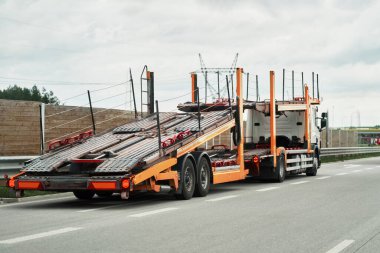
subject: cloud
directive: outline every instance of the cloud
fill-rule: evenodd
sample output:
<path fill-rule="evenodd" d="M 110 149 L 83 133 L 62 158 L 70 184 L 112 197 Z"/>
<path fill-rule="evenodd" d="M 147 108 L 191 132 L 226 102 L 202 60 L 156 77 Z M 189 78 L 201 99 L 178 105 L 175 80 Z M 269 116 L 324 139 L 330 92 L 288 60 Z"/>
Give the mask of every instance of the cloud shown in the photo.
<path fill-rule="evenodd" d="M 377 75 L 380 71 L 380 17 L 378 13 L 380 6 L 379 1 L 247 1 L 195 1 L 73 1 L 7 1 L 0 2 L 0 44 L 0 76 L 19 77 L 29 79 L 55 80 L 85 82 L 120 82 L 128 79 L 128 68 L 132 67 L 137 91 L 139 91 L 139 77 L 142 67 L 146 64 L 155 71 L 157 100 L 165 100 L 190 91 L 190 71 L 200 68 L 197 54 L 201 52 L 208 67 L 230 67 L 236 51 L 240 54 L 238 64 L 247 71 L 260 76 L 260 88 L 264 98 L 268 90 L 268 73 L 270 69 L 276 70 L 277 84 L 281 83 L 282 68 L 296 70 L 298 79 L 302 70 L 305 75 L 305 81 L 311 84 L 311 72 L 320 73 L 321 95 L 325 97 L 323 108 L 335 108 L 336 115 L 350 115 L 354 109 L 362 112 L 361 121 L 363 125 L 378 124 L 379 119 L 365 113 L 369 107 L 379 111 L 380 107 L 372 98 L 378 97 L 380 92 Z M 80 85 L 67 87 L 38 82 L 53 90 L 62 99 L 97 87 Z M 180 99 L 164 103 L 160 109 L 172 110 Z M 346 99 L 336 99 L 343 95 L 357 101 L 355 108 L 348 106 Z M 0 79 L 1 88 L 17 81 Z M 119 101 L 110 101 L 101 105 L 111 107 Z M 120 91 L 105 91 L 100 98 Z M 28 86 L 36 82 L 16 82 Z M 71 103 L 79 104 L 83 101 L 73 99 Z M 343 120 L 337 120 L 338 126 Z"/>

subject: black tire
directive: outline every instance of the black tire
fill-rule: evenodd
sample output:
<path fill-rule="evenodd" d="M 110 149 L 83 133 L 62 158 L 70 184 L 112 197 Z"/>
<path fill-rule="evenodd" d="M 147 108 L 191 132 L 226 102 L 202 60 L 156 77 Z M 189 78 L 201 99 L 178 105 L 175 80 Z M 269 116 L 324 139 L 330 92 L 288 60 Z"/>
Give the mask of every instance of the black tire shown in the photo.
<path fill-rule="evenodd" d="M 285 180 L 285 159 L 283 154 L 281 154 L 277 159 L 277 167 L 275 173 L 275 181 L 281 183 Z"/>
<path fill-rule="evenodd" d="M 306 174 L 308 176 L 315 176 L 317 175 L 318 165 L 318 158 L 314 157 L 313 160 L 313 167 L 307 169 Z"/>
<path fill-rule="evenodd" d="M 95 192 L 86 190 L 76 190 L 78 191 L 73 191 L 74 196 L 79 199 L 84 200 L 89 200 L 93 198 L 95 194 Z"/>
<path fill-rule="evenodd" d="M 205 157 L 202 157 L 199 162 L 197 168 L 195 192 L 195 196 L 202 197 L 206 196 L 208 194 L 210 187 L 210 178 L 211 180 L 210 171 L 210 167 L 208 161 Z"/>
<path fill-rule="evenodd" d="M 176 193 L 175 196 L 178 199 L 182 200 L 186 200 L 191 199 L 194 193 L 195 187 L 196 178 L 195 174 L 195 170 L 193 162 L 188 158 L 187 158 L 183 164 L 183 168 L 182 166 L 180 173 L 181 173 L 181 178 L 180 183 L 182 188 L 180 193 Z"/>
<path fill-rule="evenodd" d="M 109 191 L 99 191 L 101 192 L 96 192 L 96 195 L 99 197 L 104 198 L 108 198 L 112 196 L 113 194 L 112 190 L 111 192 Z"/>

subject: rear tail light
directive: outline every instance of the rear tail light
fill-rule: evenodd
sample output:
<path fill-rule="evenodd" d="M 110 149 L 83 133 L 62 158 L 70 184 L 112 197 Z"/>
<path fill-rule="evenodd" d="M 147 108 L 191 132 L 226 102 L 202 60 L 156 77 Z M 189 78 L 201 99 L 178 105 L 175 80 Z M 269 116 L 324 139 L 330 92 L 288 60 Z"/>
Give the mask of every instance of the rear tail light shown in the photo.
<path fill-rule="evenodd" d="M 259 163 L 260 160 L 258 156 L 254 156 L 253 159 L 253 161 L 255 164 Z"/>
<path fill-rule="evenodd" d="M 130 187 L 130 183 L 129 179 L 124 179 L 123 181 L 122 179 L 121 185 L 123 189 L 128 189 Z"/>

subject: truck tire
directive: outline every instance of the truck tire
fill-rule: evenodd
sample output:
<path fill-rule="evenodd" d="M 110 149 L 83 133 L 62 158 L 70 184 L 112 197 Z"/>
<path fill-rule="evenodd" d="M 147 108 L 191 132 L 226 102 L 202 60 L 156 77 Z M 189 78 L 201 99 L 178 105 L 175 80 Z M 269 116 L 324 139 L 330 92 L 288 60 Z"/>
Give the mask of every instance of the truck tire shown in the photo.
<path fill-rule="evenodd" d="M 95 192 L 86 190 L 76 190 L 78 191 L 73 191 L 74 196 L 79 199 L 84 200 L 88 200 L 92 199 L 95 194 Z"/>
<path fill-rule="evenodd" d="M 191 199 L 194 193 L 195 187 L 196 178 L 194 165 L 192 161 L 188 158 L 187 157 L 181 169 L 181 178 L 180 183 L 182 187 L 182 189 L 180 193 L 176 193 L 175 196 L 178 199 L 182 200 L 186 200 Z"/>
<path fill-rule="evenodd" d="M 319 158 L 315 157 L 313 159 L 313 167 L 307 169 L 306 171 L 306 175 L 309 176 L 315 176 L 317 175 L 318 165 L 318 159 Z"/>
<path fill-rule="evenodd" d="M 202 197 L 206 196 L 208 194 L 210 187 L 210 177 L 211 179 L 210 172 L 210 167 L 208 162 L 206 158 L 202 157 L 199 162 L 197 167 L 198 170 L 196 176 L 195 196 Z"/>
<path fill-rule="evenodd" d="M 284 181 L 285 177 L 285 159 L 283 154 L 281 154 L 277 159 L 277 167 L 275 173 L 275 181 L 281 183 Z"/>

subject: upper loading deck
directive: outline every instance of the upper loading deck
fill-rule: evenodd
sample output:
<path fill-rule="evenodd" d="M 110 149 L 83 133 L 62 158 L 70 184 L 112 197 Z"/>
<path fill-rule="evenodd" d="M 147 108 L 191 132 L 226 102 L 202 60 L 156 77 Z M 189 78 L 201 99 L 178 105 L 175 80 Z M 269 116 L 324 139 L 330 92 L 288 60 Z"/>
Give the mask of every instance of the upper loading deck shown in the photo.
<path fill-rule="evenodd" d="M 213 129 L 229 122 L 232 118 L 229 110 L 221 111 L 201 112 L 198 123 L 198 113 L 159 113 L 161 138 L 162 140 L 159 145 L 159 140 L 157 122 L 157 115 L 152 115 L 146 118 L 134 121 L 118 127 L 111 131 L 104 134 L 92 137 L 59 150 L 48 153 L 34 160 L 23 169 L 24 172 L 28 172 L 39 173 L 57 171 L 55 172 L 65 171 L 65 167 L 73 163 L 96 163 L 99 165 L 91 172 L 96 174 L 109 173 L 125 173 L 136 167 L 143 168 L 152 164 L 169 153 L 189 143 L 195 139 L 204 135 Z"/>

